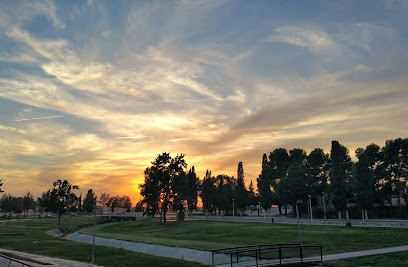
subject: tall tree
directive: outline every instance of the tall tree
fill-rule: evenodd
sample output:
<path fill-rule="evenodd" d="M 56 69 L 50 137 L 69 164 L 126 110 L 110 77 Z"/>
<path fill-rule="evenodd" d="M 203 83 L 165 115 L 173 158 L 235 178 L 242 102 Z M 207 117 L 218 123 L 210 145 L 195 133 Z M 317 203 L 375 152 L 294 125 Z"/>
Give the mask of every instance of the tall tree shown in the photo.
<path fill-rule="evenodd" d="M 361 207 L 360 208 L 366 211 L 374 205 L 375 201 L 375 193 L 376 181 L 373 167 L 374 168 L 376 163 L 370 161 L 370 152 L 375 151 L 379 154 L 379 148 L 376 144 L 372 144 L 365 150 L 362 148 L 357 148 L 355 153 L 358 160 L 353 167 L 353 178 L 356 195 L 357 204 Z"/>
<path fill-rule="evenodd" d="M 197 209 L 197 205 L 198 189 L 200 185 L 200 182 L 195 172 L 195 167 L 193 166 L 189 171 L 187 175 L 186 197 L 187 202 L 187 206 L 190 216 L 192 215 L 193 211 Z"/>
<path fill-rule="evenodd" d="M 331 168 L 330 177 L 332 197 L 332 203 L 334 207 L 339 213 L 339 219 L 341 216 L 341 212 L 347 209 L 347 199 L 349 187 L 348 182 L 349 177 L 351 170 L 352 163 L 349 154 L 348 149 L 342 145 L 337 141 L 332 141 L 331 154 Z"/>
<path fill-rule="evenodd" d="M 328 154 L 325 154 L 323 150 L 319 148 L 317 148 L 310 152 L 310 153 L 307 157 L 307 186 L 309 187 L 312 198 L 316 198 L 318 196 L 322 196 L 323 192 L 327 192 L 328 183 L 327 183 L 330 171 L 329 156 Z M 314 206 L 318 203 L 317 199 L 313 199 L 312 203 Z"/>
<path fill-rule="evenodd" d="M 306 152 L 302 149 L 295 148 L 289 151 L 290 156 L 289 158 L 290 164 L 287 170 L 286 178 L 284 182 L 287 189 L 287 199 L 289 204 L 295 207 L 297 199 L 301 199 L 305 200 L 310 192 L 310 188 L 308 186 L 307 179 Z"/>
<path fill-rule="evenodd" d="M 263 209 L 269 209 L 272 205 L 272 199 L 271 182 L 269 177 L 270 171 L 267 155 L 265 154 L 264 153 L 262 160 L 262 169 L 261 173 L 257 179 L 257 185 L 259 193 L 261 205 Z"/>
<path fill-rule="evenodd" d="M 91 190 L 93 189 L 89 189 L 85 198 L 83 201 L 83 207 L 86 212 L 91 213 L 93 211 L 96 204 L 97 197 L 95 193 Z"/>
<path fill-rule="evenodd" d="M 132 202 L 130 197 L 126 195 L 125 195 L 120 198 L 120 206 L 125 210 L 123 211 L 130 212 L 131 206 L 132 206 Z"/>
<path fill-rule="evenodd" d="M 99 197 L 98 203 L 101 205 L 103 206 L 101 207 L 105 207 L 110 198 L 110 194 L 106 193 L 107 192 L 102 192 Z"/>
<path fill-rule="evenodd" d="M 118 195 L 117 196 L 113 196 L 109 198 L 108 202 L 105 204 L 111 208 L 111 212 L 114 212 L 115 210 L 115 208 L 117 208 L 121 207 L 120 198 Z"/>
<path fill-rule="evenodd" d="M 206 209 L 206 212 L 210 212 L 212 214 L 214 210 L 216 213 L 216 202 L 217 204 L 216 187 L 215 178 L 211 176 L 211 171 L 207 170 L 201 186 L 200 196 L 202 199 L 204 209 Z"/>
<path fill-rule="evenodd" d="M 271 185 L 274 191 L 273 196 L 273 202 L 279 206 L 279 213 L 282 214 L 282 205 L 285 209 L 285 215 L 287 215 L 287 208 L 288 200 L 287 198 L 289 189 L 286 183 L 286 178 L 287 170 L 290 164 L 290 160 L 288 151 L 283 148 L 279 148 L 271 152 L 269 156 L 269 165 Z"/>
<path fill-rule="evenodd" d="M 36 203 L 33 196 L 29 191 L 23 198 L 22 204 L 25 215 L 29 216 L 28 215 L 28 211 L 31 209 L 34 209 Z"/>
<path fill-rule="evenodd" d="M 237 170 L 237 181 L 235 190 L 236 198 L 237 209 L 239 209 L 242 215 L 242 213 L 246 208 L 248 204 L 248 192 L 245 187 L 243 163 L 239 162 Z"/>
<path fill-rule="evenodd" d="M 60 223 L 61 215 L 65 213 L 69 210 L 73 209 L 77 206 L 78 198 L 73 191 L 80 188 L 76 185 L 72 185 L 66 180 L 62 181 L 59 179 L 53 183 L 53 189 L 49 190 L 45 193 L 43 193 L 42 197 L 38 199 L 39 204 L 44 207 L 46 211 L 57 212 L 58 214 L 58 226 Z"/>
<path fill-rule="evenodd" d="M 384 160 L 384 165 L 385 183 L 384 188 L 387 192 L 390 203 L 392 203 L 392 196 L 397 197 L 398 202 L 400 209 L 399 209 L 401 214 L 401 203 L 400 199 L 404 196 L 407 201 L 407 194 L 403 194 L 406 190 L 408 178 L 408 138 L 406 139 L 397 138 L 393 140 L 387 140 L 385 147 L 381 150 L 383 150 Z"/>
<path fill-rule="evenodd" d="M 11 212 L 13 212 L 14 211 L 13 200 L 14 197 L 10 194 L 5 194 L 1 197 L 0 202 L 0 207 L 1 211 L 5 213 L 9 213 L 11 216 Z"/>
<path fill-rule="evenodd" d="M 3 192 L 1 188 L 3 185 L 3 179 L 0 179 L 0 193 L 4 192 L 4 190 Z"/>
<path fill-rule="evenodd" d="M 164 153 L 158 155 L 152 163 L 151 167 L 146 168 L 145 173 L 145 180 L 144 184 L 139 185 L 144 202 L 155 212 L 156 212 L 160 206 L 160 213 L 163 218 L 164 222 L 166 222 L 166 214 L 173 199 L 176 193 L 173 189 L 174 181 L 179 176 L 186 175 L 184 170 L 187 166 L 183 154 L 178 155 L 174 158 L 171 157 L 169 153 L 164 152 Z"/>
<path fill-rule="evenodd" d="M 254 206 L 256 206 L 258 202 L 257 195 L 256 195 L 252 179 L 251 181 L 248 188 L 248 204 Z"/>

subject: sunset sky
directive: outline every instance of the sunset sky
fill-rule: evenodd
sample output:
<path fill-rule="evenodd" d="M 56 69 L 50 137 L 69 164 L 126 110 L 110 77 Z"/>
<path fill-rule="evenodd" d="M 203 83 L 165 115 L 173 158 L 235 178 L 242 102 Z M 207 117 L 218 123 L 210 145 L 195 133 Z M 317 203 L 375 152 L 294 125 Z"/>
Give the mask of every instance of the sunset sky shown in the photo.
<path fill-rule="evenodd" d="M 171 152 L 172 157 L 183 152 L 190 167 L 194 165 L 201 179 L 208 168 L 214 174 L 236 175 L 238 162 L 243 161 L 246 183 L 256 179 L 260 172 L 262 155 L 280 147 L 291 149 L 297 147 L 310 151 L 318 146 L 329 153 L 332 139 L 348 147 L 353 157 L 355 149 L 373 143 L 383 146 L 386 139 L 408 137 L 408 1 L 225 1 L 221 0 L 139 1 L 0 1 L 0 176 L 4 181 L 3 191 L 18 196 L 30 191 L 36 196 L 50 188 L 56 179 L 67 179 L 80 187 L 84 195 L 90 187 L 98 194 L 103 191 L 139 199 L 137 185 L 143 181 L 143 171 L 160 152 Z"/>

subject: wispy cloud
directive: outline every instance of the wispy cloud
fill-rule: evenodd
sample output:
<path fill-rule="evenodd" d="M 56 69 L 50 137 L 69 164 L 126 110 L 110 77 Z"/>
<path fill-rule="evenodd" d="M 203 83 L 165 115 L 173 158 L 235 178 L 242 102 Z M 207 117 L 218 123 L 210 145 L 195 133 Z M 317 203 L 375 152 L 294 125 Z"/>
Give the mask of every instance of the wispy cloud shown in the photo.
<path fill-rule="evenodd" d="M 61 118 L 65 116 L 63 115 L 60 115 L 56 116 L 49 116 L 45 117 L 29 118 L 20 119 L 14 120 L 18 122 L 20 121 L 24 121 L 39 120 L 48 119 L 57 118 Z"/>

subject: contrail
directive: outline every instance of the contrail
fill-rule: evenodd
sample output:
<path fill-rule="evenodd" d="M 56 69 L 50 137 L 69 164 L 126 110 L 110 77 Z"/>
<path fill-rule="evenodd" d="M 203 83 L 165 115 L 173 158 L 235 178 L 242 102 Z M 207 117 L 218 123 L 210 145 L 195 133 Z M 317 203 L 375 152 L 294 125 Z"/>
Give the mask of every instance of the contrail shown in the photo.
<path fill-rule="evenodd" d="M 55 118 L 59 118 L 64 117 L 64 115 L 60 115 L 58 116 L 54 116 L 44 117 L 40 117 L 27 119 L 23 119 L 15 120 L 16 121 L 21 121 L 36 120 L 46 119 Z"/>

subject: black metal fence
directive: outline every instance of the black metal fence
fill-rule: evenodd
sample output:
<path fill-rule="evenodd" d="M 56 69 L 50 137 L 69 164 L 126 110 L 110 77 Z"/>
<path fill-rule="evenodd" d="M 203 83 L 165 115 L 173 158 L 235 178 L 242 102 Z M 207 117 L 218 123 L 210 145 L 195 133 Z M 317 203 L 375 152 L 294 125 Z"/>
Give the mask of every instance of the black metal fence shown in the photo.
<path fill-rule="evenodd" d="M 268 245 L 246 246 L 222 249 L 212 251 L 212 266 L 237 266 L 245 263 L 245 266 L 261 266 L 265 265 L 270 266 L 281 266 L 294 265 L 298 266 L 317 265 L 323 263 L 322 252 L 322 246 L 302 246 L 298 244 L 275 244 L 273 245 Z"/>
<path fill-rule="evenodd" d="M 0 266 L 20 267 L 33 267 L 32 265 L 28 264 L 12 258 L 6 257 L 8 256 L 2 255 L 0 253 Z"/>

